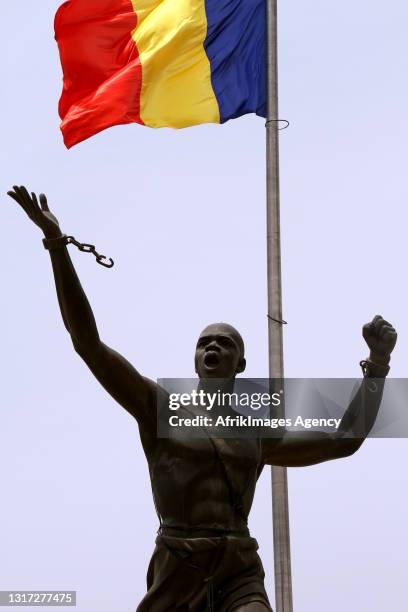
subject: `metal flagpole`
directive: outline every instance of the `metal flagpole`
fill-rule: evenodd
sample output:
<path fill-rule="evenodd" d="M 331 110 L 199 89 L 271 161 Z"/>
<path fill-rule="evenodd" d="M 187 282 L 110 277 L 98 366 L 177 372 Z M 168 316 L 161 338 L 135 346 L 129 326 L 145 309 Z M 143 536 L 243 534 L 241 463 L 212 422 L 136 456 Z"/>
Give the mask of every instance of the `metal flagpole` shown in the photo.
<path fill-rule="evenodd" d="M 267 159 L 267 263 L 268 285 L 268 326 L 269 348 L 269 378 L 283 379 L 284 374 L 283 361 L 283 334 L 281 276 L 280 215 L 279 156 L 278 73 L 277 0 L 267 0 L 267 29 L 268 105 L 266 131 Z M 272 499 L 276 612 L 293 612 L 292 594 L 288 501 L 287 468 L 272 467 Z"/>

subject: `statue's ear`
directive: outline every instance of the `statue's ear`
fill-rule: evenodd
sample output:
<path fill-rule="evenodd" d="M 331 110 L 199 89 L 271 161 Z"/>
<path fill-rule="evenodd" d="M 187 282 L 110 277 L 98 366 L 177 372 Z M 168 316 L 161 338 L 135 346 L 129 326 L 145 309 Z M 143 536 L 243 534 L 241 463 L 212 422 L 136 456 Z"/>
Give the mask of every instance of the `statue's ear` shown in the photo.
<path fill-rule="evenodd" d="M 244 372 L 246 367 L 246 359 L 243 357 L 239 360 L 236 372 L 238 374 Z"/>

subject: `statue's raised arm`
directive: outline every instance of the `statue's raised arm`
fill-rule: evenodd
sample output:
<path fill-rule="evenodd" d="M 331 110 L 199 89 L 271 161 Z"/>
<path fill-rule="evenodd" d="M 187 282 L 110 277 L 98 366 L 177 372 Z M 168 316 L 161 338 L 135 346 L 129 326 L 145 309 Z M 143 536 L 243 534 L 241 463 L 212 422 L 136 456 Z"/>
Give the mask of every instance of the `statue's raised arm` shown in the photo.
<path fill-rule="evenodd" d="M 302 467 L 349 456 L 355 453 L 361 446 L 370 433 L 375 423 L 381 403 L 385 379 L 389 371 L 390 356 L 396 345 L 397 335 L 395 328 L 381 316 L 377 315 L 363 327 L 362 334 L 370 350 L 369 358 L 361 362 L 364 374 L 364 378 L 357 393 L 353 398 L 340 423 L 338 430 L 334 433 L 330 434 L 322 432 L 304 432 L 300 433 L 288 431 L 279 439 L 263 439 L 263 445 L 264 463 L 292 467 Z"/>
<path fill-rule="evenodd" d="M 24 186 L 15 186 L 7 194 L 20 205 L 30 219 L 43 231 L 46 246 L 49 250 L 51 258 L 59 304 L 64 324 L 71 337 L 75 350 L 79 354 L 102 385 L 123 407 L 137 419 L 144 444 L 153 444 L 156 433 L 156 389 L 154 383 L 140 375 L 128 361 L 101 341 L 93 313 L 75 270 L 66 247 L 65 235 L 61 231 L 58 220 L 49 209 L 46 196 L 41 194 L 38 201 L 35 193 L 29 194 Z"/>

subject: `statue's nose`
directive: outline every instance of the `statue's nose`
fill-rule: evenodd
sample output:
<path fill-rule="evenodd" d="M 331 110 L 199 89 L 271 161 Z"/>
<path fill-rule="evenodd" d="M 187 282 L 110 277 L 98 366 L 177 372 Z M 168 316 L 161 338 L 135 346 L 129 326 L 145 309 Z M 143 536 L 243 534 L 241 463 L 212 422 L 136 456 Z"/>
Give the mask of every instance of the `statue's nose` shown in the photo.
<path fill-rule="evenodd" d="M 210 350 L 220 350 L 220 349 L 216 341 L 217 340 L 213 340 L 207 345 L 206 349 L 207 351 Z"/>

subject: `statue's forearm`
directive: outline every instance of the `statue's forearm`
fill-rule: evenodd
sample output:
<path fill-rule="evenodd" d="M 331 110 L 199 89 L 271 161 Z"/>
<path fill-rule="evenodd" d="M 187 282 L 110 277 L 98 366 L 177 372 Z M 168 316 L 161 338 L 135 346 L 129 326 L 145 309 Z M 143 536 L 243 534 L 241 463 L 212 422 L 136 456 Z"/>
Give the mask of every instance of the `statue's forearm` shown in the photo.
<path fill-rule="evenodd" d="M 369 435 L 375 423 L 380 407 L 383 393 L 385 378 L 380 378 L 376 379 L 370 378 L 364 378 L 357 393 L 352 400 L 342 419 L 338 430 L 335 436 L 338 439 L 354 439 L 359 446 L 365 438 Z"/>
<path fill-rule="evenodd" d="M 82 287 L 71 260 L 66 247 L 61 247 L 50 252 L 57 294 L 62 317 L 66 328 L 70 334 L 75 348 L 84 350 L 91 349 L 98 345 L 100 341 L 95 319 L 90 305 Z"/>
<path fill-rule="evenodd" d="M 314 432 L 304 432 L 300 434 L 288 430 L 278 443 L 274 438 L 262 440 L 264 462 L 268 464 L 295 467 L 312 465 L 326 461 L 350 456 L 358 450 L 371 431 L 377 417 L 381 402 L 384 384 L 384 379 L 373 379 L 365 378 L 345 414 L 336 433 Z"/>

